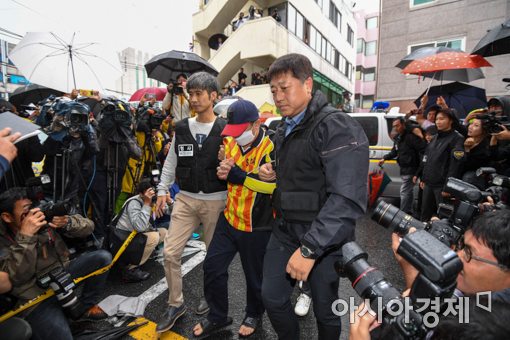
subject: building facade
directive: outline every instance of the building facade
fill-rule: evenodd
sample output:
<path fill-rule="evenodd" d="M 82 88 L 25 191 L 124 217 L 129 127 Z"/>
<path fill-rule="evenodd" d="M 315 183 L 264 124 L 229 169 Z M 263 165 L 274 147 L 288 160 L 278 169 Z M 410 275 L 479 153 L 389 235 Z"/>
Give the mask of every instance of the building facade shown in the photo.
<path fill-rule="evenodd" d="M 470 52 L 487 31 L 500 24 L 510 17 L 510 2 L 506 0 L 383 0 L 381 8 L 379 69 L 377 73 L 377 99 L 390 101 L 391 105 L 400 107 L 400 113 L 416 107 L 413 102 L 420 94 L 424 92 L 429 84 L 429 79 L 419 80 L 417 76 L 405 76 L 395 66 L 402 58 L 415 49 L 426 46 L 445 46 Z M 494 67 L 482 68 L 486 78 L 469 83 L 485 89 L 488 97 L 508 94 L 501 79 L 510 75 L 510 64 L 508 60 L 508 55 L 494 56 L 487 59 Z"/>
<path fill-rule="evenodd" d="M 355 83 L 355 92 L 356 112 L 369 112 L 374 102 L 376 95 L 376 81 L 378 54 L 379 26 L 379 12 L 361 10 L 355 12 L 355 16 L 357 25 L 357 40 L 356 45 L 357 49 Z"/>
<path fill-rule="evenodd" d="M 29 82 L 18 70 L 8 57 L 10 52 L 15 48 L 16 44 L 11 43 L 4 40 L 0 40 L 0 97 L 4 99 L 8 99 L 8 95 L 19 87 L 29 84 Z"/>
<path fill-rule="evenodd" d="M 338 0 L 293 0 L 289 1 L 273 0 L 243 1 L 233 0 L 202 1 L 199 12 L 193 14 L 194 51 L 210 62 L 219 72 L 218 78 L 221 86 L 229 86 L 233 81 L 238 82 L 238 73 L 241 67 L 248 78 L 245 87 L 238 92 L 239 96 L 252 100 L 258 107 L 266 102 L 273 103 L 268 84 L 252 85 L 251 75 L 264 74 L 275 59 L 283 55 L 294 52 L 306 55 L 311 61 L 314 68 L 314 87 L 323 91 L 334 106 L 340 102 L 344 91 L 354 92 L 354 76 L 356 56 L 355 47 L 356 23 L 348 1 Z M 210 40 L 212 36 L 219 33 L 224 34 L 227 38 L 214 48 L 210 48 L 217 42 Z M 241 26 L 234 28 L 241 11 L 245 16 Z M 251 6 L 261 11 L 250 17 L 249 10 Z M 278 12 L 279 22 L 272 17 L 273 12 Z"/>

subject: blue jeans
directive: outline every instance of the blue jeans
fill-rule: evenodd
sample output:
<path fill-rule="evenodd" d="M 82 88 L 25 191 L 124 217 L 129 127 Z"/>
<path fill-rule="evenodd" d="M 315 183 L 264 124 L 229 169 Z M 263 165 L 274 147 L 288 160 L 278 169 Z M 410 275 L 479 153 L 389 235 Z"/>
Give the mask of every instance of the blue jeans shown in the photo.
<path fill-rule="evenodd" d="M 413 176 L 411 175 L 402 175 L 401 177 L 402 183 L 400 189 L 400 209 L 408 214 L 412 214 L 413 194 L 413 187 L 414 189 Z"/>
<path fill-rule="evenodd" d="M 26 317 L 26 321 L 32 326 L 32 339 L 39 339 L 44 340 L 48 339 L 69 340 L 73 339 L 67 318 L 57 299 L 54 296 L 41 303 Z M 111 263 L 112 257 L 110 253 L 104 250 L 100 250 L 84 254 L 71 261 L 67 270 L 74 279 L 88 274 Z M 108 271 L 100 275 L 92 277 L 84 281 L 83 292 L 80 301 L 85 308 L 89 308 L 98 302 L 106 281 L 108 273 Z"/>

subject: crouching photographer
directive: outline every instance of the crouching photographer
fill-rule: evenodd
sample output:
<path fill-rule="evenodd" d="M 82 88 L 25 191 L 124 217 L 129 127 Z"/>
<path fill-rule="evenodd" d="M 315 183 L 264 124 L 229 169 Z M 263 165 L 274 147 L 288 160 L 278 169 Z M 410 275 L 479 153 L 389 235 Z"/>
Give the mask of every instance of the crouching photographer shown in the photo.
<path fill-rule="evenodd" d="M 141 181 L 137 187 L 138 194 L 127 200 L 119 213 L 113 220 L 112 225 L 114 228 L 111 238 L 111 252 L 115 254 L 133 230 L 138 232 L 121 257 L 120 262 L 126 265 L 123 269 L 122 274 L 123 281 L 128 282 L 137 282 L 145 280 L 149 278 L 149 273 L 141 270 L 139 267 L 145 263 L 158 245 L 163 242 L 166 232 L 165 228 L 153 229 L 152 209 L 157 199 L 155 186 L 150 180 L 146 179 Z"/>
<path fill-rule="evenodd" d="M 33 334 L 36 339 L 73 339 L 66 316 L 95 320 L 105 318 L 106 314 L 96 305 L 106 280 L 108 272 L 86 279 L 80 300 L 75 296 L 73 279 L 85 276 L 100 268 L 107 266 L 111 261 L 111 255 L 107 251 L 101 250 L 86 253 L 69 262 L 69 251 L 60 234 L 70 237 L 82 237 L 91 233 L 94 226 L 91 221 L 78 215 L 56 216 L 49 221 L 43 212 L 38 208 L 33 208 L 33 202 L 29 199 L 25 188 L 11 188 L 0 195 L 0 247 L 8 253 L 0 262 L 0 270 L 8 273 L 12 286 L 11 295 L 18 299 L 17 306 L 21 305 L 45 292 L 50 287 L 56 295 L 34 306 L 21 313 L 33 328 Z"/>

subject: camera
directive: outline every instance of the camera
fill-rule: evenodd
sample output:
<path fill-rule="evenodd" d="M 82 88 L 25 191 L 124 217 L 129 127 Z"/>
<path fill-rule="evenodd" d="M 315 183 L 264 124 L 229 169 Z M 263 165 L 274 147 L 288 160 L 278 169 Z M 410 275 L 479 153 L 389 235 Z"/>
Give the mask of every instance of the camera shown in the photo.
<path fill-rule="evenodd" d="M 153 130 L 159 130 L 161 125 L 166 117 L 159 108 L 148 106 L 142 111 L 138 118 L 137 127 L 137 131 L 149 133 Z"/>
<path fill-rule="evenodd" d="M 502 131 L 501 125 L 506 126 L 504 127 L 510 128 L 510 122 L 508 121 L 508 117 L 504 116 L 498 116 L 495 111 L 484 114 L 476 115 L 476 119 L 481 119 L 482 125 L 489 134 L 498 133 Z"/>
<path fill-rule="evenodd" d="M 444 191 L 450 193 L 455 199 L 453 205 L 440 205 L 439 212 L 439 216 L 444 219 L 428 223 L 422 222 L 405 213 L 396 207 L 381 200 L 376 207 L 372 216 L 372 219 L 385 228 L 389 228 L 394 232 L 402 236 L 406 235 L 411 227 L 418 229 L 424 229 L 448 246 L 457 244 L 460 238 L 476 216 L 480 213 L 478 203 L 482 202 L 490 194 L 481 191 L 475 186 L 455 178 L 448 178 Z"/>
<path fill-rule="evenodd" d="M 411 339 L 422 339 L 427 333 L 427 328 L 422 324 L 423 317 L 413 309 L 406 311 L 400 309 L 405 303 L 399 292 L 384 276 L 380 271 L 370 265 L 367 260 L 369 256 L 354 242 L 349 242 L 342 246 L 342 260 L 335 263 L 335 269 L 340 277 L 348 277 L 358 295 L 364 299 L 369 300 L 371 309 L 378 312 L 382 318 L 381 338 L 394 339 L 398 338 Z M 462 262 L 452 250 L 423 229 L 405 236 L 401 242 L 397 252 L 419 270 L 419 274 L 415 280 L 411 289 L 410 298 L 413 304 L 419 307 L 420 303 L 419 299 L 437 297 L 444 299 L 452 296 L 456 285 L 456 279 L 462 268 Z M 429 308 L 424 308 L 420 311 L 425 314 Z"/>
<path fill-rule="evenodd" d="M 78 319 L 83 314 L 84 310 L 83 306 L 75 294 L 74 289 L 76 286 L 70 274 L 62 267 L 57 267 L 46 274 L 37 278 L 37 283 L 39 287 L 44 289 L 51 288 L 55 293 L 57 299 L 67 314 L 74 320 Z"/>
<path fill-rule="evenodd" d="M 184 93 L 184 89 L 180 83 L 173 83 L 172 94 L 179 95 Z"/>
<path fill-rule="evenodd" d="M 157 201 L 157 187 L 160 181 L 160 171 L 157 169 L 155 169 L 151 171 L 150 183 L 153 189 L 155 194 L 152 198 L 152 202 L 154 205 Z"/>
<path fill-rule="evenodd" d="M 55 216 L 64 216 L 69 214 L 72 208 L 72 206 L 69 200 L 58 201 L 56 202 L 49 201 L 45 201 L 45 198 L 43 189 L 43 185 L 51 183 L 48 175 L 43 175 L 40 177 L 35 177 L 29 178 L 26 182 L 27 197 L 32 201 L 32 208 L 38 208 L 45 214 L 45 219 L 48 223 L 52 221 Z"/>

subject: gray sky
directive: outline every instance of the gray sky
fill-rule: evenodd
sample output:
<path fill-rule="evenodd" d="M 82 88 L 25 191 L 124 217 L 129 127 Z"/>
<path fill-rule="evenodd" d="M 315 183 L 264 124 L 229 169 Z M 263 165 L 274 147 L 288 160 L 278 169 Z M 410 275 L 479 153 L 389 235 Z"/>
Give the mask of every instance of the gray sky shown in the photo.
<path fill-rule="evenodd" d="M 157 54 L 174 49 L 183 50 L 188 50 L 188 45 L 192 38 L 192 27 L 191 17 L 198 9 L 198 0 L 97 0 L 77 1 L 55 0 L 1 0 L 0 5 L 0 27 L 22 35 L 29 31 L 51 31 L 55 32 L 70 31 L 78 31 L 90 36 L 95 40 L 112 47 L 115 51 L 119 51 L 126 47 L 133 47 L 152 54 Z M 2 34 L 0 38 L 17 43 L 17 39 L 10 39 Z"/>

